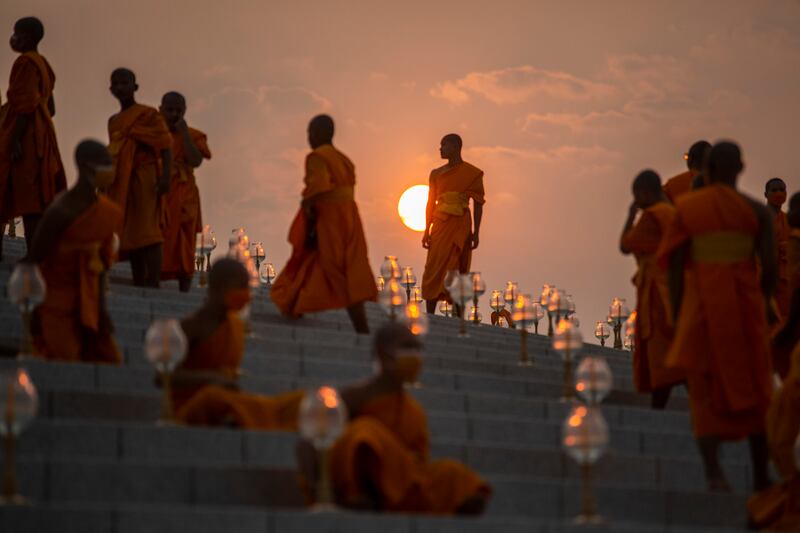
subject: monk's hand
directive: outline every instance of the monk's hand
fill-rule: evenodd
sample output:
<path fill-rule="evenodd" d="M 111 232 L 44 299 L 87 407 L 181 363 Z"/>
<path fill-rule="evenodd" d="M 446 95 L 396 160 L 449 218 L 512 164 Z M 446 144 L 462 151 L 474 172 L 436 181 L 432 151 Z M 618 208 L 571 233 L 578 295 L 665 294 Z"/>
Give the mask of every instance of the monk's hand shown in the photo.
<path fill-rule="evenodd" d="M 184 131 L 188 131 L 188 126 L 184 118 L 182 118 L 177 121 L 175 125 L 176 129 L 183 132 Z"/>
<path fill-rule="evenodd" d="M 21 140 L 15 137 L 10 140 L 9 147 L 9 151 L 10 157 L 12 161 L 17 161 L 21 159 L 23 154 Z"/>
<path fill-rule="evenodd" d="M 422 241 L 422 245 L 424 249 L 430 249 L 431 239 L 430 233 L 426 230 L 423 236 Z"/>
<path fill-rule="evenodd" d="M 479 244 L 479 237 L 478 233 L 473 233 L 471 236 L 471 247 L 473 250 L 478 248 Z"/>

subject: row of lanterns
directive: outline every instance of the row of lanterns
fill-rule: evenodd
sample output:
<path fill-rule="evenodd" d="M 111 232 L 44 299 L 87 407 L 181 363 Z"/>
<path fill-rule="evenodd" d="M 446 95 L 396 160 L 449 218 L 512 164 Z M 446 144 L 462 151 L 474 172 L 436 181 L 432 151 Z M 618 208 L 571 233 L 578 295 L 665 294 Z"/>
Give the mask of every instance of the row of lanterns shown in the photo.
<path fill-rule="evenodd" d="M 244 229 L 240 227 L 232 230 L 229 240 L 229 247 L 228 256 L 241 261 L 248 269 L 254 282 L 253 286 L 257 287 L 259 283 L 265 286 L 270 286 L 277 275 L 274 266 L 271 262 L 265 262 L 266 252 L 262 242 L 251 242 Z M 207 283 L 207 274 L 211 266 L 211 253 L 217 248 L 217 240 L 213 230 L 210 225 L 205 225 L 201 233 L 197 234 L 197 240 L 195 261 L 197 270 L 200 272 L 199 287 L 205 287 Z"/>

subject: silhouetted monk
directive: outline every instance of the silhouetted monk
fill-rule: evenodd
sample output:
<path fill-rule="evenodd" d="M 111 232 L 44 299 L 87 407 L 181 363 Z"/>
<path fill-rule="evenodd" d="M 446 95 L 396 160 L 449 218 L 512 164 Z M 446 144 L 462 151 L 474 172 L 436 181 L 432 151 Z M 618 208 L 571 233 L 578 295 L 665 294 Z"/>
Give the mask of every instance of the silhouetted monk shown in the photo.
<path fill-rule="evenodd" d="M 65 174 L 58 147 L 52 118 L 55 114 L 53 91 L 55 83 L 55 74 L 47 61 L 38 51 L 38 46 L 44 35 L 44 28 L 39 18 L 27 17 L 17 20 L 10 42 L 12 50 L 20 54 L 12 66 L 7 93 L 8 100 L 0 112 L 0 221 L 5 222 L 22 215 L 27 247 L 31 246 L 41 214 L 58 193 L 66 188 Z M 2 255 L 2 245 L 0 241 L 0 255 Z"/>
<path fill-rule="evenodd" d="M 170 183 L 172 138 L 162 115 L 154 108 L 136 103 L 134 96 L 138 88 L 134 73 L 126 68 L 118 68 L 111 75 L 111 92 L 120 101 L 121 111 L 109 119 L 108 127 L 110 140 L 109 149 L 114 159 L 116 177 L 114 182 L 108 190 L 108 195 L 122 207 L 124 212 L 124 225 L 120 239 L 120 256 L 130 260 L 134 285 L 158 288 L 161 268 L 163 238 L 160 226 L 163 214 L 162 197 L 169 189 Z"/>
<path fill-rule="evenodd" d="M 787 191 L 785 182 L 778 177 L 768 180 L 765 186 L 765 196 L 768 206 L 774 217 L 773 221 L 778 262 L 778 283 L 775 295 L 775 300 L 782 318 L 785 318 L 789 310 L 789 292 L 787 247 L 790 230 L 786 214 L 781 209 L 787 198 Z"/>
<path fill-rule="evenodd" d="M 190 288 L 195 266 L 195 249 L 197 233 L 202 232 L 202 223 L 200 197 L 193 170 L 200 166 L 204 158 L 209 160 L 211 156 L 205 133 L 188 126 L 184 118 L 186 110 L 185 98 L 178 92 L 168 92 L 163 96 L 160 108 L 172 135 L 172 177 L 169 191 L 165 196 L 165 223 L 162 229 L 164 238 L 161 279 L 177 279 L 181 292 L 187 292 Z"/>
<path fill-rule="evenodd" d="M 36 309 L 33 327 L 35 347 L 40 354 L 48 359 L 110 363 L 120 363 L 122 359 L 113 337 L 113 326 L 106 307 L 104 278 L 114 261 L 113 239 L 115 233 L 120 231 L 122 223 L 122 211 L 115 203 L 96 190 L 109 185 L 114 176 L 111 156 L 104 145 L 95 140 L 83 140 L 74 153 L 79 176 L 76 185 L 56 198 L 44 213 L 26 260 L 39 264 L 46 284 L 46 296 L 44 302 Z"/>
<path fill-rule="evenodd" d="M 757 491 L 768 486 L 765 417 L 771 398 L 772 378 L 768 344 L 768 304 L 776 285 L 777 271 L 772 216 L 762 204 L 737 192 L 736 183 L 743 166 L 739 147 L 729 142 L 720 142 L 712 148 L 707 159 L 708 186 L 683 197 L 677 204 L 675 217 L 660 247 L 659 258 L 670 267 L 669 279 L 673 313 L 676 319 L 675 337 L 667 357 L 668 364 L 677 366 L 687 371 L 693 428 L 703 458 L 710 490 L 730 490 L 719 463 L 718 450 L 721 441 L 749 438 L 753 465 L 754 486 Z"/>
<path fill-rule="evenodd" d="M 430 439 L 424 410 L 406 391 L 404 384 L 414 383 L 422 368 L 420 340 L 399 324 L 389 323 L 379 329 L 374 337 L 373 354 L 380 364 L 380 373 L 365 383 L 345 388 L 340 392 L 349 412 L 349 422 L 343 434 L 330 450 L 331 477 L 337 502 L 344 507 L 390 512 L 406 512 L 448 514 L 480 514 L 491 496 L 491 487 L 469 468 L 454 460 L 430 460 Z M 313 454 L 300 453 L 301 471 L 309 481 L 316 477 Z"/>
<path fill-rule="evenodd" d="M 209 276 L 208 298 L 200 309 L 181 323 L 189 344 L 188 354 L 174 374 L 173 401 L 178 421 L 193 425 L 225 425 L 253 429 L 293 431 L 297 430 L 299 406 L 304 394 L 303 390 L 270 397 L 238 391 L 238 381 L 241 361 L 244 355 L 245 329 L 239 313 L 250 301 L 249 275 L 244 266 L 232 259 L 224 258 L 215 262 Z"/>
<path fill-rule="evenodd" d="M 790 360 L 790 355 L 793 349 L 800 341 L 800 193 L 795 193 L 790 200 L 787 218 L 789 229 L 789 237 L 786 244 L 786 253 L 787 263 L 786 267 L 790 298 L 789 310 L 783 322 L 782 327 L 774 337 L 772 354 L 774 368 L 781 378 L 785 379 L 789 372 Z"/>
<path fill-rule="evenodd" d="M 631 206 L 622 234 L 620 247 L 623 254 L 634 254 L 639 268 L 634 281 L 637 288 L 637 313 L 635 350 L 633 355 L 634 381 L 638 392 L 652 392 L 652 407 L 662 409 L 666 406 L 673 386 L 685 381 L 685 372 L 678 368 L 669 368 L 665 362 L 673 335 L 673 330 L 669 299 L 669 292 L 666 273 L 658 266 L 656 252 L 676 212 L 663 193 L 660 177 L 653 170 L 645 170 L 638 175 L 633 183 L 634 201 Z M 639 209 L 643 213 L 634 225 L 634 220 Z"/>
<path fill-rule="evenodd" d="M 485 198 L 482 170 L 464 161 L 461 156 L 462 140 L 457 134 L 448 134 L 441 139 L 440 156 L 448 161 L 445 165 L 431 171 L 429 182 L 429 193 L 426 211 L 426 227 L 422 241 L 423 247 L 428 250 L 422 282 L 422 296 L 426 301 L 427 313 L 434 314 L 438 300 L 447 298 L 444 283 L 446 274 L 453 269 L 463 274 L 470 271 L 472 252 L 479 244 L 479 234 Z M 471 198 L 474 210 L 474 219 L 469 208 Z M 463 313 L 463 309 L 456 309 L 457 314 Z"/>
<path fill-rule="evenodd" d="M 702 172 L 703 164 L 707 153 L 711 146 L 706 140 L 701 140 L 694 143 L 690 148 L 686 155 L 687 171 L 677 175 L 669 179 L 664 186 L 664 191 L 671 203 L 675 204 L 678 197 L 682 196 L 694 188 L 701 187 L 702 183 L 693 184 L 696 176 Z"/>
<path fill-rule="evenodd" d="M 376 300 L 377 290 L 367 254 L 367 247 L 362 224 L 354 197 L 355 176 L 353 163 L 332 145 L 334 130 L 333 119 L 326 115 L 318 115 L 312 119 L 308 127 L 308 141 L 313 151 L 306 157 L 304 184 L 301 206 L 290 228 L 288 240 L 293 248 L 291 257 L 273 284 L 271 295 L 273 301 L 283 314 L 294 317 L 307 313 L 346 307 L 356 332 L 369 333 L 364 302 Z"/>

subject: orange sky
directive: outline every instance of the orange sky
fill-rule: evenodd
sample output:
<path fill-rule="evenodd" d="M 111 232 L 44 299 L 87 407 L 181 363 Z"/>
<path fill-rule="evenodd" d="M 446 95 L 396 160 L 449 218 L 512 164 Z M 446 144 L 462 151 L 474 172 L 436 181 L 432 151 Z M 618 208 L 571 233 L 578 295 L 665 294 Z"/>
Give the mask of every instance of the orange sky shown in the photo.
<path fill-rule="evenodd" d="M 225 242 L 231 228 L 243 224 L 253 240 L 264 241 L 269 259 L 281 268 L 289 253 L 285 235 L 299 199 L 307 120 L 316 112 L 330 112 L 338 122 L 335 143 L 355 161 L 358 179 L 357 197 L 366 228 L 373 267 L 377 272 L 382 256 L 392 253 L 421 273 L 425 258 L 417 234 L 403 227 L 396 213 L 396 202 L 405 187 L 426 181 L 430 168 L 439 164 L 437 148 L 440 135 L 454 130 L 465 138 L 465 158 L 484 169 L 487 198 L 481 244 L 472 263 L 495 289 L 511 278 L 525 291 L 537 293 L 544 281 L 567 288 L 575 297 L 586 335 L 592 322 L 603 317 L 612 296 L 632 296 L 633 259 L 619 256 L 616 241 L 630 201 L 629 183 L 638 170 L 650 166 L 666 178 L 683 170 L 682 152 L 697 138 L 733 138 L 741 143 L 747 166 L 741 186 L 760 198 L 766 178 L 782 175 L 792 192 L 800 189 L 800 151 L 796 146 L 800 121 L 800 75 L 794 66 L 800 56 L 800 2 L 604 2 L 460 1 L 383 3 L 374 1 L 290 2 L 183 0 L 159 1 L 3 0 L 3 18 L 10 36 L 12 21 L 24 15 L 38 15 L 47 27 L 41 49 L 56 70 L 57 127 L 62 151 L 72 177 L 71 151 L 79 139 L 90 136 L 106 139 L 105 122 L 118 106 L 107 90 L 109 72 L 118 65 L 132 68 L 139 75 L 139 101 L 153 105 L 169 89 L 187 95 L 189 124 L 207 132 L 214 159 L 197 171 L 205 218 Z M 0 67 L 8 72 L 15 56 L 7 47 L 0 52 Z"/>

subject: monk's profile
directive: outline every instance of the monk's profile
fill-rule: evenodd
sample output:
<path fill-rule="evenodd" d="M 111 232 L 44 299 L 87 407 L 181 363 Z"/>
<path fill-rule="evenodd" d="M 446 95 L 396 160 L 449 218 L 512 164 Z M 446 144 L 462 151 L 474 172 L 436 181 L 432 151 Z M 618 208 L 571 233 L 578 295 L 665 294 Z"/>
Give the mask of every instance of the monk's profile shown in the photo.
<path fill-rule="evenodd" d="M 162 115 L 154 108 L 136 102 L 135 94 L 138 89 L 135 74 L 127 68 L 118 68 L 112 72 L 110 91 L 119 102 L 121 108 L 120 112 L 110 117 L 108 124 L 109 138 L 109 150 L 114 160 L 115 179 L 106 192 L 124 211 L 124 222 L 120 240 L 120 258 L 130 260 L 134 286 L 158 288 L 160 279 L 163 238 L 161 228 L 163 214 L 162 197 L 170 188 L 172 138 Z"/>
<path fill-rule="evenodd" d="M 0 225 L 21 215 L 27 244 L 30 248 L 42 214 L 58 193 L 66 189 L 65 173 L 58 147 L 53 120 L 55 109 L 54 97 L 55 75 L 49 63 L 38 51 L 38 46 L 44 36 L 44 27 L 41 21 L 34 17 L 26 17 L 16 21 L 10 43 L 13 51 L 19 54 L 12 67 L 7 92 L 7 101 L 0 109 Z M 0 238 L 0 255 L 2 255 L 2 243 Z"/>
<path fill-rule="evenodd" d="M 34 344 L 38 352 L 47 359 L 111 363 L 120 363 L 122 359 L 113 336 L 113 326 L 106 307 L 105 288 L 105 276 L 114 261 L 114 240 L 122 225 L 122 211 L 117 205 L 97 190 L 108 186 L 114 175 L 111 156 L 104 145 L 95 140 L 84 140 L 77 147 L 74 155 L 79 175 L 75 186 L 62 194 L 46 209 L 26 260 L 39 264 L 46 284 L 46 299 L 35 311 L 33 327 Z"/>
<path fill-rule="evenodd" d="M 666 273 L 658 266 L 656 252 L 676 212 L 663 193 L 660 177 L 653 170 L 645 170 L 636 177 L 632 185 L 634 201 L 631 205 L 621 238 L 620 247 L 623 254 L 632 254 L 636 257 L 638 268 L 634 281 L 637 289 L 636 339 L 633 357 L 634 382 L 638 392 L 652 392 L 652 407 L 662 410 L 667 404 L 672 387 L 684 381 L 685 373 L 680 369 L 667 367 L 666 358 L 673 334 L 672 318 L 670 310 L 668 286 Z M 635 217 L 640 210 L 642 215 L 634 225 Z"/>
<path fill-rule="evenodd" d="M 676 321 L 674 340 L 667 356 L 667 364 L 685 370 L 687 378 L 693 428 L 704 464 L 709 490 L 727 491 L 731 489 L 719 464 L 719 446 L 722 441 L 749 439 L 754 487 L 758 491 L 769 485 L 765 420 L 772 393 L 772 375 L 768 343 L 768 321 L 776 318 L 769 305 L 777 279 L 776 256 L 771 214 L 761 203 L 742 194 L 736 188 L 738 176 L 744 168 L 739 147 L 732 142 L 720 142 L 711 149 L 706 164 L 707 186 L 681 198 L 677 204 L 675 216 L 658 253 L 663 265 L 669 265 L 669 281 L 672 311 Z"/>
<path fill-rule="evenodd" d="M 170 130 L 172 138 L 172 174 L 170 187 L 164 198 L 165 214 L 162 232 L 164 237 L 161 280 L 178 279 L 180 291 L 186 292 L 190 289 L 195 266 L 195 246 L 197 233 L 202 232 L 202 222 L 200 197 L 193 170 L 201 165 L 203 160 L 211 158 L 206 136 L 202 131 L 189 127 L 185 119 L 186 103 L 184 96 L 176 92 L 168 92 L 162 98 L 160 110 Z"/>
<path fill-rule="evenodd" d="M 479 234 L 485 200 L 483 180 L 483 171 L 462 159 L 462 140 L 459 135 L 451 133 L 442 137 L 440 145 L 440 157 L 447 160 L 446 164 L 431 171 L 429 182 L 429 194 L 426 211 L 426 227 L 422 241 L 423 247 L 428 250 L 421 287 L 428 314 L 435 314 L 437 301 L 448 298 L 444 285 L 447 273 L 454 270 L 464 274 L 470 271 L 472 252 L 479 244 Z M 457 306 L 456 312 L 460 315 L 464 311 Z M 472 199 L 474 215 L 469 208 Z"/>
<path fill-rule="evenodd" d="M 703 170 L 704 162 L 711 144 L 704 140 L 700 140 L 693 144 L 685 155 L 685 159 L 687 166 L 686 171 L 671 178 L 664 184 L 664 192 L 671 203 L 675 204 L 678 198 L 694 189 L 699 188 L 704 184 L 703 178 Z"/>
<path fill-rule="evenodd" d="M 787 198 L 787 192 L 786 183 L 780 178 L 775 177 L 766 182 L 764 194 L 767 206 L 774 216 L 773 220 L 778 262 L 778 283 L 775 295 L 775 300 L 782 317 L 787 316 L 789 309 L 789 291 L 787 247 L 790 230 L 786 213 L 781 209 Z"/>
<path fill-rule="evenodd" d="M 273 302 L 284 315 L 298 317 L 307 313 L 339 308 L 346 308 L 356 333 L 369 333 L 364 301 L 375 301 L 377 290 L 368 258 L 366 241 L 360 215 L 354 198 L 355 176 L 354 165 L 343 153 L 333 146 L 334 122 L 329 115 L 317 115 L 308 125 L 308 139 L 312 152 L 306 156 L 304 186 L 300 208 L 290 228 L 288 240 L 292 246 L 292 255 L 274 282 L 271 293 Z"/>

